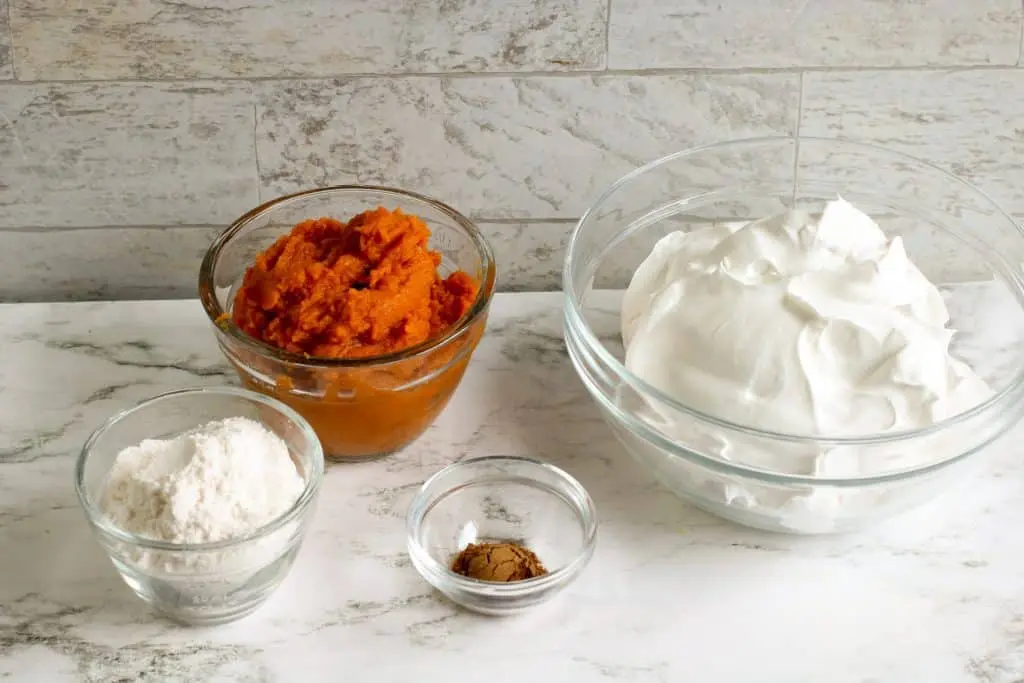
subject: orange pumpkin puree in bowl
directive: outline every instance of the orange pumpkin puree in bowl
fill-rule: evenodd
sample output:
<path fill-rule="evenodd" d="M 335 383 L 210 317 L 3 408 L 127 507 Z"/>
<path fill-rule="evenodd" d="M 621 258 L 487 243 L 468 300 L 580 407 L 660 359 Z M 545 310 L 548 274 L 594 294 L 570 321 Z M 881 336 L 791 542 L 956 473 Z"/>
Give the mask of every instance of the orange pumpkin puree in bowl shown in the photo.
<path fill-rule="evenodd" d="M 433 346 L 426 343 L 443 337 L 472 309 L 480 287 L 476 279 L 462 271 L 440 276 L 441 254 L 428 248 L 430 229 L 417 216 L 380 208 L 355 216 L 346 223 L 329 217 L 302 221 L 255 258 L 234 298 L 230 318 L 241 331 L 271 346 L 303 357 L 309 362 L 287 362 L 269 357 L 257 359 L 228 354 L 246 385 L 272 395 L 293 407 L 312 424 L 330 458 L 357 458 L 383 455 L 398 450 L 419 436 L 441 412 L 459 382 L 486 323 L 483 315 L 466 332 Z M 337 359 L 356 361 L 348 365 L 321 361 Z M 400 353 L 422 345 L 425 349 L 404 356 Z"/>

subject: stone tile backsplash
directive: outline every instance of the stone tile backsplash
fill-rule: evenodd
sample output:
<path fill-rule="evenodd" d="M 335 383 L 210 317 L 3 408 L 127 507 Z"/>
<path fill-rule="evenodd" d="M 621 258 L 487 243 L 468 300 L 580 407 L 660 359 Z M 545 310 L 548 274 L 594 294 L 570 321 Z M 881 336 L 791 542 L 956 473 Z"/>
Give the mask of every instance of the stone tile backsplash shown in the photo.
<path fill-rule="evenodd" d="M 323 77 L 347 74 L 595 70 L 604 68 L 607 0 L 436 0 L 301 0 L 191 1 L 145 0 L 13 0 L 10 17 L 19 76 L 27 80 L 72 80 Z"/>
<path fill-rule="evenodd" d="M 258 203 L 256 156 L 253 141 L 254 114 L 251 85 L 243 82 L 149 83 L 103 83 L 63 84 L 0 84 L 0 122 L 7 125 L 0 140 L 0 228 L 53 228 L 107 226 L 219 224 L 231 221 Z"/>
<path fill-rule="evenodd" d="M 200 256 L 214 233 L 259 201 L 302 188 L 344 182 L 383 183 L 433 194 L 476 218 L 494 243 L 504 291 L 559 289 L 563 252 L 576 218 L 615 179 L 645 162 L 689 146 L 745 136 L 806 134 L 849 137 L 901 149 L 970 178 L 1020 217 L 1024 209 L 1024 69 L 1020 68 L 1022 0 L 860 0 L 751 0 L 742 4 L 700 0 L 505 0 L 501 2 L 388 0 L 283 2 L 273 0 L 0 0 L 0 300 L 193 297 Z M 977 276 L 957 253 L 935 253 L 933 263 L 952 280 Z"/>
<path fill-rule="evenodd" d="M 990 65 L 1015 65 L 1018 59 L 1022 5 L 1020 0 L 810 0 L 743 0 L 735 3 L 718 0 L 612 0 L 608 64 L 613 69 L 677 68 L 898 67 Z"/>
<path fill-rule="evenodd" d="M 256 88 L 257 111 L 256 142 L 260 165 L 261 193 L 267 198 L 314 185 L 344 182 L 398 185 L 441 197 L 475 218 L 577 218 L 610 183 L 641 164 L 696 143 L 732 137 L 794 133 L 798 113 L 799 76 L 795 74 L 736 75 L 732 74 L 688 75 L 653 76 L 586 75 L 509 78 L 363 78 L 351 80 L 259 83 Z"/>
<path fill-rule="evenodd" d="M 8 29 L 7 22 L 9 15 L 8 0 L 0 0 L 0 80 L 10 80 L 14 78 L 11 50 L 11 33 Z"/>
<path fill-rule="evenodd" d="M 932 162 L 974 182 L 1013 213 L 1024 216 L 1024 69 L 1005 68 L 992 70 L 938 71 L 815 72 L 804 75 L 802 134 L 824 136 L 841 135 L 895 149 Z"/>

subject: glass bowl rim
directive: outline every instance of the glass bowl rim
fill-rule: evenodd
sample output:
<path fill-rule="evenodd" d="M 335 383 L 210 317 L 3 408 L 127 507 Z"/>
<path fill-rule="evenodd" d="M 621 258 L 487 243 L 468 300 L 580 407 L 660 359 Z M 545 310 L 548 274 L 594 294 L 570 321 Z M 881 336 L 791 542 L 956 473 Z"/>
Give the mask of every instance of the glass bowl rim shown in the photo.
<path fill-rule="evenodd" d="M 788 433 L 762 429 L 730 421 L 690 407 L 672 398 L 630 371 L 606 349 L 584 320 L 581 302 L 572 279 L 574 257 L 579 248 L 577 244 L 581 231 L 597 210 L 615 194 L 643 175 L 676 161 L 708 152 L 785 144 L 793 145 L 795 154 L 799 154 L 799 147 L 802 142 L 843 147 L 893 158 L 935 172 L 966 189 L 994 211 L 995 217 L 1004 220 L 1024 238 L 1024 228 L 985 192 L 970 182 L 938 166 L 908 154 L 873 144 L 833 137 L 797 136 L 764 136 L 733 139 L 685 149 L 654 160 L 637 168 L 615 181 L 587 209 L 576 224 L 570 236 L 563 265 L 563 312 L 567 336 L 579 337 L 578 344 L 609 367 L 616 376 L 641 394 L 698 420 L 755 437 L 780 441 L 838 446 L 880 445 L 932 435 L 988 412 L 999 405 L 1019 401 L 1024 393 L 1024 367 L 1019 368 L 1016 375 L 1007 385 L 987 399 L 965 411 L 921 428 L 854 436 L 840 436 Z M 1024 277 L 997 254 L 992 254 L 1005 269 L 1004 277 L 1016 290 L 1014 294 L 1019 304 L 1024 292 Z"/>
<path fill-rule="evenodd" d="M 198 287 L 200 301 L 208 317 L 216 328 L 255 353 L 288 364 L 317 368 L 360 368 L 377 367 L 428 355 L 436 349 L 441 348 L 467 333 L 486 311 L 494 294 L 496 281 L 496 266 L 494 252 L 488 240 L 474 222 L 445 203 L 423 194 L 391 187 L 352 184 L 329 186 L 305 190 L 272 199 L 245 213 L 219 234 L 206 250 L 199 270 Z M 477 295 L 470 309 L 458 322 L 447 329 L 443 334 L 399 351 L 354 359 L 318 357 L 282 350 L 244 333 L 231 319 L 218 301 L 213 280 L 214 269 L 224 248 L 249 224 L 280 209 L 312 197 L 337 194 L 354 195 L 367 192 L 374 192 L 423 203 L 444 214 L 468 235 L 482 261 L 483 274 Z"/>
<path fill-rule="evenodd" d="M 597 510 L 592 498 L 580 482 L 562 468 L 530 457 L 509 455 L 484 455 L 467 457 L 449 464 L 426 479 L 414 495 L 406 516 L 406 533 L 408 550 L 418 568 L 422 566 L 421 572 L 430 584 L 443 586 L 446 590 L 459 589 L 469 593 L 494 597 L 513 598 L 538 592 L 572 578 L 584 568 L 594 552 L 599 522 Z M 568 486 L 578 500 L 567 500 L 563 497 L 557 496 L 567 502 L 583 525 L 584 537 L 580 549 L 570 562 L 541 576 L 514 582 L 490 582 L 458 575 L 448 566 L 437 561 L 419 541 L 419 530 L 423 520 L 435 502 L 456 490 L 448 486 L 435 494 L 427 495 L 429 488 L 443 478 L 470 466 L 501 462 L 520 464 L 532 469 L 546 470 Z M 547 490 L 548 495 L 558 495 Z M 532 478 L 527 475 L 518 478 Z"/>
<path fill-rule="evenodd" d="M 317 494 L 324 475 L 324 458 L 321 444 L 310 424 L 295 411 L 278 400 L 250 390 L 236 387 L 195 387 L 164 392 L 115 413 L 95 429 L 86 440 L 76 460 L 74 477 L 75 491 L 89 522 L 99 531 L 120 541 L 148 549 L 181 553 L 203 552 L 229 549 L 266 537 L 301 517 Z M 108 520 L 92 499 L 85 487 L 85 467 L 95 443 L 112 427 L 134 416 L 143 409 L 169 401 L 199 394 L 240 398 L 271 408 L 299 429 L 310 444 L 310 469 L 302 492 L 289 508 L 271 521 L 243 536 L 219 541 L 189 544 L 174 543 L 146 537 L 124 530 Z"/>

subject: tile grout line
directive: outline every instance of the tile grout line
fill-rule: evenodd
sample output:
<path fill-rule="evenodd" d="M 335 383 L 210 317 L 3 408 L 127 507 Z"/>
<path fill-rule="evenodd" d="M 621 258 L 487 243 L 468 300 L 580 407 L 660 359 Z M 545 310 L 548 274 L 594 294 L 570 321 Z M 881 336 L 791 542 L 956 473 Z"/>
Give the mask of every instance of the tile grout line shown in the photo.
<path fill-rule="evenodd" d="M 607 73 L 610 67 L 610 30 L 613 0 L 607 0 L 606 7 L 604 47 L 605 47 L 605 59 L 604 69 Z"/>
<path fill-rule="evenodd" d="M 542 217 L 538 218 L 533 217 L 521 218 L 502 218 L 470 217 L 476 223 L 517 225 L 520 224 L 531 224 L 554 223 L 574 224 L 579 221 L 579 217 L 569 218 L 562 217 L 546 218 Z"/>
<path fill-rule="evenodd" d="M 1022 60 L 1024 60 L 1024 0 L 1022 0 L 1021 3 L 1020 29 L 1020 33 L 1018 45 L 1018 54 L 1016 64 L 1018 67 L 1022 65 Z"/>
<path fill-rule="evenodd" d="M 234 84 L 277 83 L 345 81 L 372 79 L 398 80 L 429 79 L 476 79 L 480 80 L 499 79 L 546 78 L 562 79 L 592 77 L 601 75 L 616 76 L 713 76 L 778 75 L 810 73 L 905 73 L 984 72 L 1014 70 L 1016 64 L 977 64 L 971 65 L 862 66 L 841 66 L 745 67 L 734 68 L 676 67 L 637 69 L 585 69 L 570 71 L 527 71 L 384 73 L 369 72 L 318 76 L 259 77 L 215 77 L 168 79 L 107 78 L 103 79 L 48 79 L 9 81 L 3 84 L 17 86 L 50 85 L 83 85 L 124 84 L 179 85 Z"/>
<path fill-rule="evenodd" d="M 255 177 L 257 201 L 258 206 L 263 204 L 262 189 L 262 178 L 259 155 L 258 142 L 258 106 L 254 88 L 250 83 L 250 93 L 252 97 L 252 102 L 253 124 L 252 128 L 253 138 L 253 146 L 255 169 Z"/>
<path fill-rule="evenodd" d="M 155 231 L 162 230 L 221 230 L 225 227 L 221 224 L 188 224 L 172 225 L 150 224 L 144 225 L 131 224 L 127 225 L 97 225 L 75 226 L 12 226 L 0 227 L 0 234 L 7 233 L 32 234 L 59 233 L 77 231 L 121 230 Z M 573 225 L 580 219 L 559 217 L 553 218 L 487 218 L 471 217 L 474 222 L 481 225 L 541 225 L 545 224 L 564 225 Z"/>
<path fill-rule="evenodd" d="M 144 225 L 130 224 L 128 225 L 99 225 L 77 226 L 8 226 L 0 227 L 0 234 L 55 234 L 82 231 L 116 230 L 147 231 L 176 230 L 224 230 L 224 224 L 192 224 L 172 225 L 150 224 Z"/>
<path fill-rule="evenodd" d="M 802 71 L 799 75 L 798 86 L 798 97 L 797 104 L 798 104 L 796 121 L 795 136 L 798 140 L 801 133 L 805 91 L 805 75 Z"/>
<path fill-rule="evenodd" d="M 158 285 L 97 287 L 83 292 L 77 287 L 65 287 L 52 290 L 57 293 L 46 294 L 38 291 L 18 294 L 10 291 L 0 294 L 0 306 L 14 306 L 37 305 L 69 307 L 90 306 L 97 304 L 114 304 L 138 302 L 152 304 L 177 304 L 196 300 L 196 295 L 189 285 L 173 284 L 169 286 Z M 495 290 L 495 296 L 513 294 L 552 294 L 561 293 L 561 287 L 556 282 L 536 288 L 528 288 L 522 284 Z"/>
<path fill-rule="evenodd" d="M 8 31 L 9 45 L 10 49 L 9 54 L 12 76 L 12 80 L 17 81 L 18 79 L 17 66 L 16 67 L 13 28 L 13 23 L 11 17 L 11 8 L 12 0 L 7 0 L 6 9 L 6 16 Z"/>
<path fill-rule="evenodd" d="M 796 204 L 796 196 L 799 183 L 800 138 L 804 105 L 805 78 L 803 72 L 799 76 L 798 86 L 797 113 L 794 137 L 794 153 L 792 175 L 793 173 L 793 190 L 791 198 L 791 208 L 795 208 Z"/>

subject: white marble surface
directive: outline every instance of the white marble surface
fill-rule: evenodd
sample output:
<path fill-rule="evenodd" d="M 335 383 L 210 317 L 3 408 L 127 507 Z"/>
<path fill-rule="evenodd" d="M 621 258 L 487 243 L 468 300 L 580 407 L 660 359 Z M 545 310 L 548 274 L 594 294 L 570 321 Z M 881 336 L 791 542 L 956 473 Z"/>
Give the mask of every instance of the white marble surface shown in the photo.
<path fill-rule="evenodd" d="M 1024 468 L 1018 451 L 1019 429 L 990 452 L 983 468 L 957 492 L 875 530 L 847 537 L 793 538 L 743 530 L 690 508 L 654 484 L 615 444 L 567 362 L 560 337 L 559 294 L 498 295 L 489 331 L 450 407 L 428 433 L 404 453 L 376 463 L 330 467 L 316 519 L 293 571 L 268 605 L 243 622 L 215 629 L 188 630 L 157 619 L 129 592 L 91 537 L 72 490 L 72 460 L 89 431 L 111 412 L 168 389 L 233 381 L 221 360 L 196 301 L 0 305 L 0 334 L 5 348 L 0 377 L 0 677 L 16 681 L 453 681 L 652 681 L 1013 683 L 1024 680 Z M 592 492 L 602 519 L 597 551 L 589 569 L 559 599 L 521 617 L 499 621 L 464 613 L 432 591 L 417 575 L 404 554 L 403 515 L 416 486 L 430 473 L 465 454 L 524 453 L 550 460 L 574 474 Z M 977 315 L 1000 315 L 978 298 Z"/>

